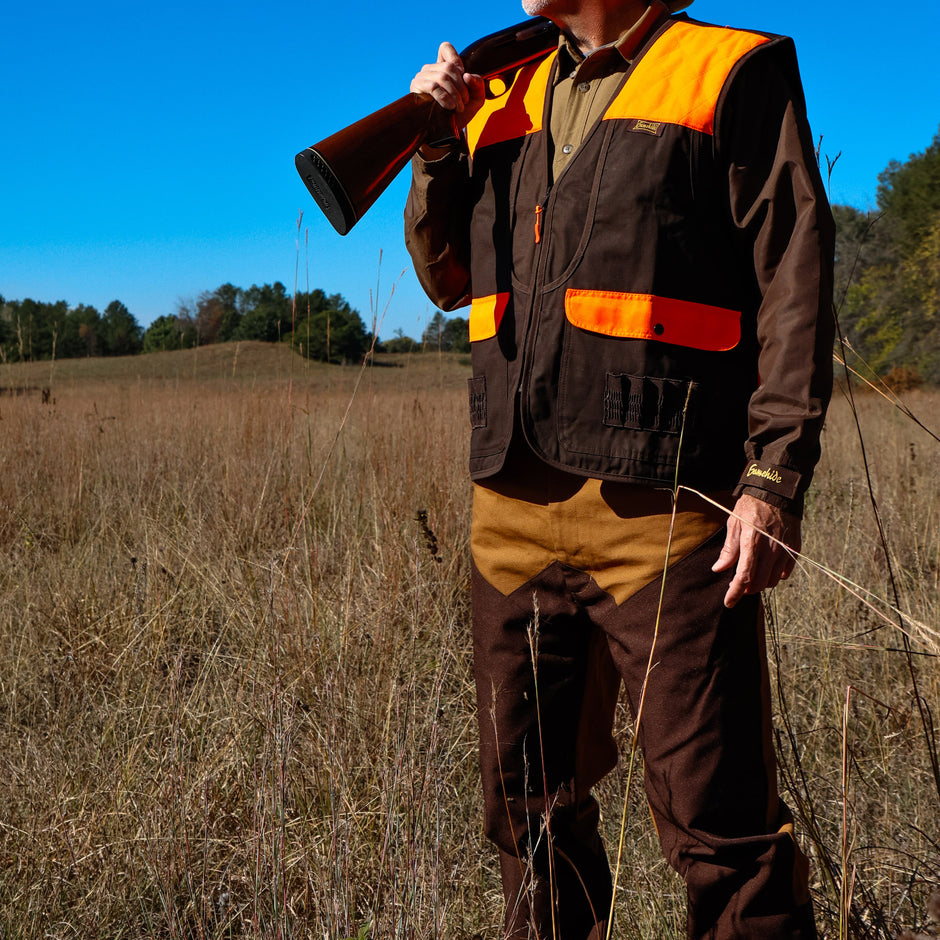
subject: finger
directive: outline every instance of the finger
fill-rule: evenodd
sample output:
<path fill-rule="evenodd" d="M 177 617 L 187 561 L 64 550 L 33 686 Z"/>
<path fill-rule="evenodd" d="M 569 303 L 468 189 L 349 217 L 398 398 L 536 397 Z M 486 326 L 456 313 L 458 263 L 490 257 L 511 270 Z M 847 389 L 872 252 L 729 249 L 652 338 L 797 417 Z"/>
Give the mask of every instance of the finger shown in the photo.
<path fill-rule="evenodd" d="M 747 561 L 750 571 L 750 579 L 749 592 L 756 593 L 774 586 L 779 579 L 781 573 L 784 560 L 778 546 L 759 533 L 752 529 L 750 536 L 746 541 Z"/>
<path fill-rule="evenodd" d="M 465 73 L 463 79 L 468 91 L 469 97 L 468 103 L 471 105 L 482 103 L 485 99 L 486 89 L 486 83 L 480 75 Z"/>
<path fill-rule="evenodd" d="M 758 590 L 774 588 L 791 574 L 795 566 L 797 553 L 800 547 L 799 531 L 780 532 L 776 540 L 758 533 L 754 546 L 756 565 L 755 581 L 758 585 Z"/>
<path fill-rule="evenodd" d="M 455 109 L 461 112 L 472 96 L 472 91 L 469 85 L 469 75 L 465 72 L 462 60 L 455 47 L 450 43 L 445 41 L 440 45 L 438 55 L 438 63 L 447 66 L 447 76 L 452 79 L 452 86 L 449 90 L 459 99 Z"/>
<path fill-rule="evenodd" d="M 750 592 L 750 582 L 746 571 L 739 569 L 730 583 L 724 599 L 724 607 L 729 608 L 734 607 L 740 599 Z"/>
<path fill-rule="evenodd" d="M 438 63 L 450 63 L 455 64 L 463 73 L 463 63 L 455 47 L 449 42 L 444 41 L 439 47 L 438 56 Z"/>
<path fill-rule="evenodd" d="M 743 596 L 757 593 L 775 587 L 792 569 L 793 559 L 785 549 L 749 526 L 745 526 L 742 534 L 740 553 L 736 573 L 725 599 L 726 606 L 733 606 Z"/>
<path fill-rule="evenodd" d="M 469 98 L 469 93 L 461 73 L 455 72 L 451 66 L 436 63 L 432 65 L 427 65 L 416 75 L 411 84 L 411 91 L 431 95 L 441 106 L 451 110 L 462 108 L 465 99 Z"/>
<path fill-rule="evenodd" d="M 718 558 L 712 567 L 712 571 L 717 573 L 731 569 L 738 558 L 740 549 L 740 534 L 741 526 L 737 519 L 730 518 L 727 525 L 726 537 Z"/>
<path fill-rule="evenodd" d="M 793 572 L 796 562 L 796 558 L 792 551 L 782 547 L 778 550 L 776 563 L 769 582 L 767 586 L 771 588 L 776 586 L 780 581 L 787 580 Z"/>
<path fill-rule="evenodd" d="M 760 591 L 759 570 L 755 553 L 754 531 L 749 525 L 742 525 L 738 544 L 738 555 L 734 576 L 726 593 L 724 602 L 726 607 L 732 607 L 745 595 Z"/>

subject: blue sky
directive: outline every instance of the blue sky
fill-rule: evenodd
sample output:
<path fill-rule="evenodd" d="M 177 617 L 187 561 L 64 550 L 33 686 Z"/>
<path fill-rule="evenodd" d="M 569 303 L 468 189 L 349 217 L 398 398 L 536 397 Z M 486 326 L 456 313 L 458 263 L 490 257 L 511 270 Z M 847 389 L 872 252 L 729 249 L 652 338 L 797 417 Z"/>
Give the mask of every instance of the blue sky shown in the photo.
<path fill-rule="evenodd" d="M 293 154 L 406 92 L 412 75 L 446 37 L 461 49 L 475 38 L 524 18 L 516 0 L 477 0 L 473 4 L 280 2 L 170 0 L 147 6 L 92 0 L 78 3 L 7 1 L 0 13 L 0 296 L 98 306 L 119 298 L 143 325 L 227 281 L 242 287 L 279 280 L 290 290 L 307 285 L 343 294 L 368 322 L 377 295 L 379 312 L 389 306 L 379 332 L 419 335 L 433 311 L 416 281 L 403 242 L 400 217 L 408 182 L 404 173 L 349 236 L 342 238 L 323 219 L 294 171 Z M 873 206 L 878 173 L 891 161 L 928 147 L 940 123 L 940 71 L 936 64 L 940 19 L 937 4 L 902 9 L 866 0 L 839 6 L 801 0 L 756 7 L 741 0 L 698 0 L 688 11 L 701 20 L 791 34 L 797 42 L 813 133 L 823 135 L 822 152 L 839 159 L 832 178 L 831 199 L 864 208 Z M 303 209 L 299 252 L 296 220 Z"/>

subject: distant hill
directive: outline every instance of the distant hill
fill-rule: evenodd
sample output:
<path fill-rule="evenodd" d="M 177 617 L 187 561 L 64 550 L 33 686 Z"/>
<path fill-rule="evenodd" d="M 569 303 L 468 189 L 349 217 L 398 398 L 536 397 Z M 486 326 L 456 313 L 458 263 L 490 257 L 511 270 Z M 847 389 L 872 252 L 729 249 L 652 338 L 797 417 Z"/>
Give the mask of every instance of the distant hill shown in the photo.
<path fill-rule="evenodd" d="M 286 344 L 247 341 L 119 357 L 97 357 L 51 361 L 0 364 L 0 389 L 30 391 L 38 394 L 47 387 L 52 393 L 70 386 L 99 383 L 127 386 L 133 383 L 229 383 L 262 385 L 292 382 L 330 388 L 352 386 L 359 376 L 361 365 L 338 366 L 308 360 Z M 377 354 L 362 380 L 367 390 L 370 383 L 386 386 L 406 383 L 417 392 L 462 386 L 469 371 L 469 357 L 454 353 L 417 354 Z"/>

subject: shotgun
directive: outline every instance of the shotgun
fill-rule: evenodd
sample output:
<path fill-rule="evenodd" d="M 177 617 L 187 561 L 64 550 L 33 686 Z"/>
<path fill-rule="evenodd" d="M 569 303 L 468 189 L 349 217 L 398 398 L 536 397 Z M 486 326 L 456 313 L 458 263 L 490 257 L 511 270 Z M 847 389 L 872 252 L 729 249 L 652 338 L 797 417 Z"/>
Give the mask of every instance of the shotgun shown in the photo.
<path fill-rule="evenodd" d="M 425 142 L 442 143 L 454 140 L 459 134 L 454 113 L 443 108 L 428 94 L 408 93 L 400 99 L 296 155 L 295 165 L 308 190 L 340 236 L 348 233 Z M 523 65 L 542 57 L 558 43 L 558 27 L 545 18 L 536 17 L 481 38 L 460 53 L 466 72 L 480 75 L 487 81 L 507 77 Z"/>

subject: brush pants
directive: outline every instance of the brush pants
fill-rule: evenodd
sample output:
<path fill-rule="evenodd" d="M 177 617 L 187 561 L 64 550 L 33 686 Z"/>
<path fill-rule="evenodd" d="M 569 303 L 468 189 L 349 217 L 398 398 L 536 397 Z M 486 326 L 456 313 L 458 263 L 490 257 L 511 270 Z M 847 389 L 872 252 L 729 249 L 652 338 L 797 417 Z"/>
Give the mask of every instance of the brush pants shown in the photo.
<path fill-rule="evenodd" d="M 770 726 L 768 681 L 760 598 L 747 596 L 731 611 L 722 606 L 730 575 L 711 573 L 724 539 L 724 512 L 687 493 L 680 497 L 665 580 L 671 495 L 634 485 L 576 478 L 516 454 L 511 472 L 475 486 L 472 536 L 474 643 L 486 833 L 499 850 L 506 909 L 504 940 L 598 940 L 606 936 L 612 890 L 610 865 L 598 831 L 599 808 L 591 790 L 619 760 L 611 729 L 621 681 L 635 716 L 643 703 L 638 738 L 644 759 L 646 793 L 664 856 L 685 882 L 688 899 L 688 938 L 816 938 L 807 884 L 807 863 L 794 841 L 790 814 L 778 797 Z M 629 846 L 620 873 L 630 871 Z"/>

